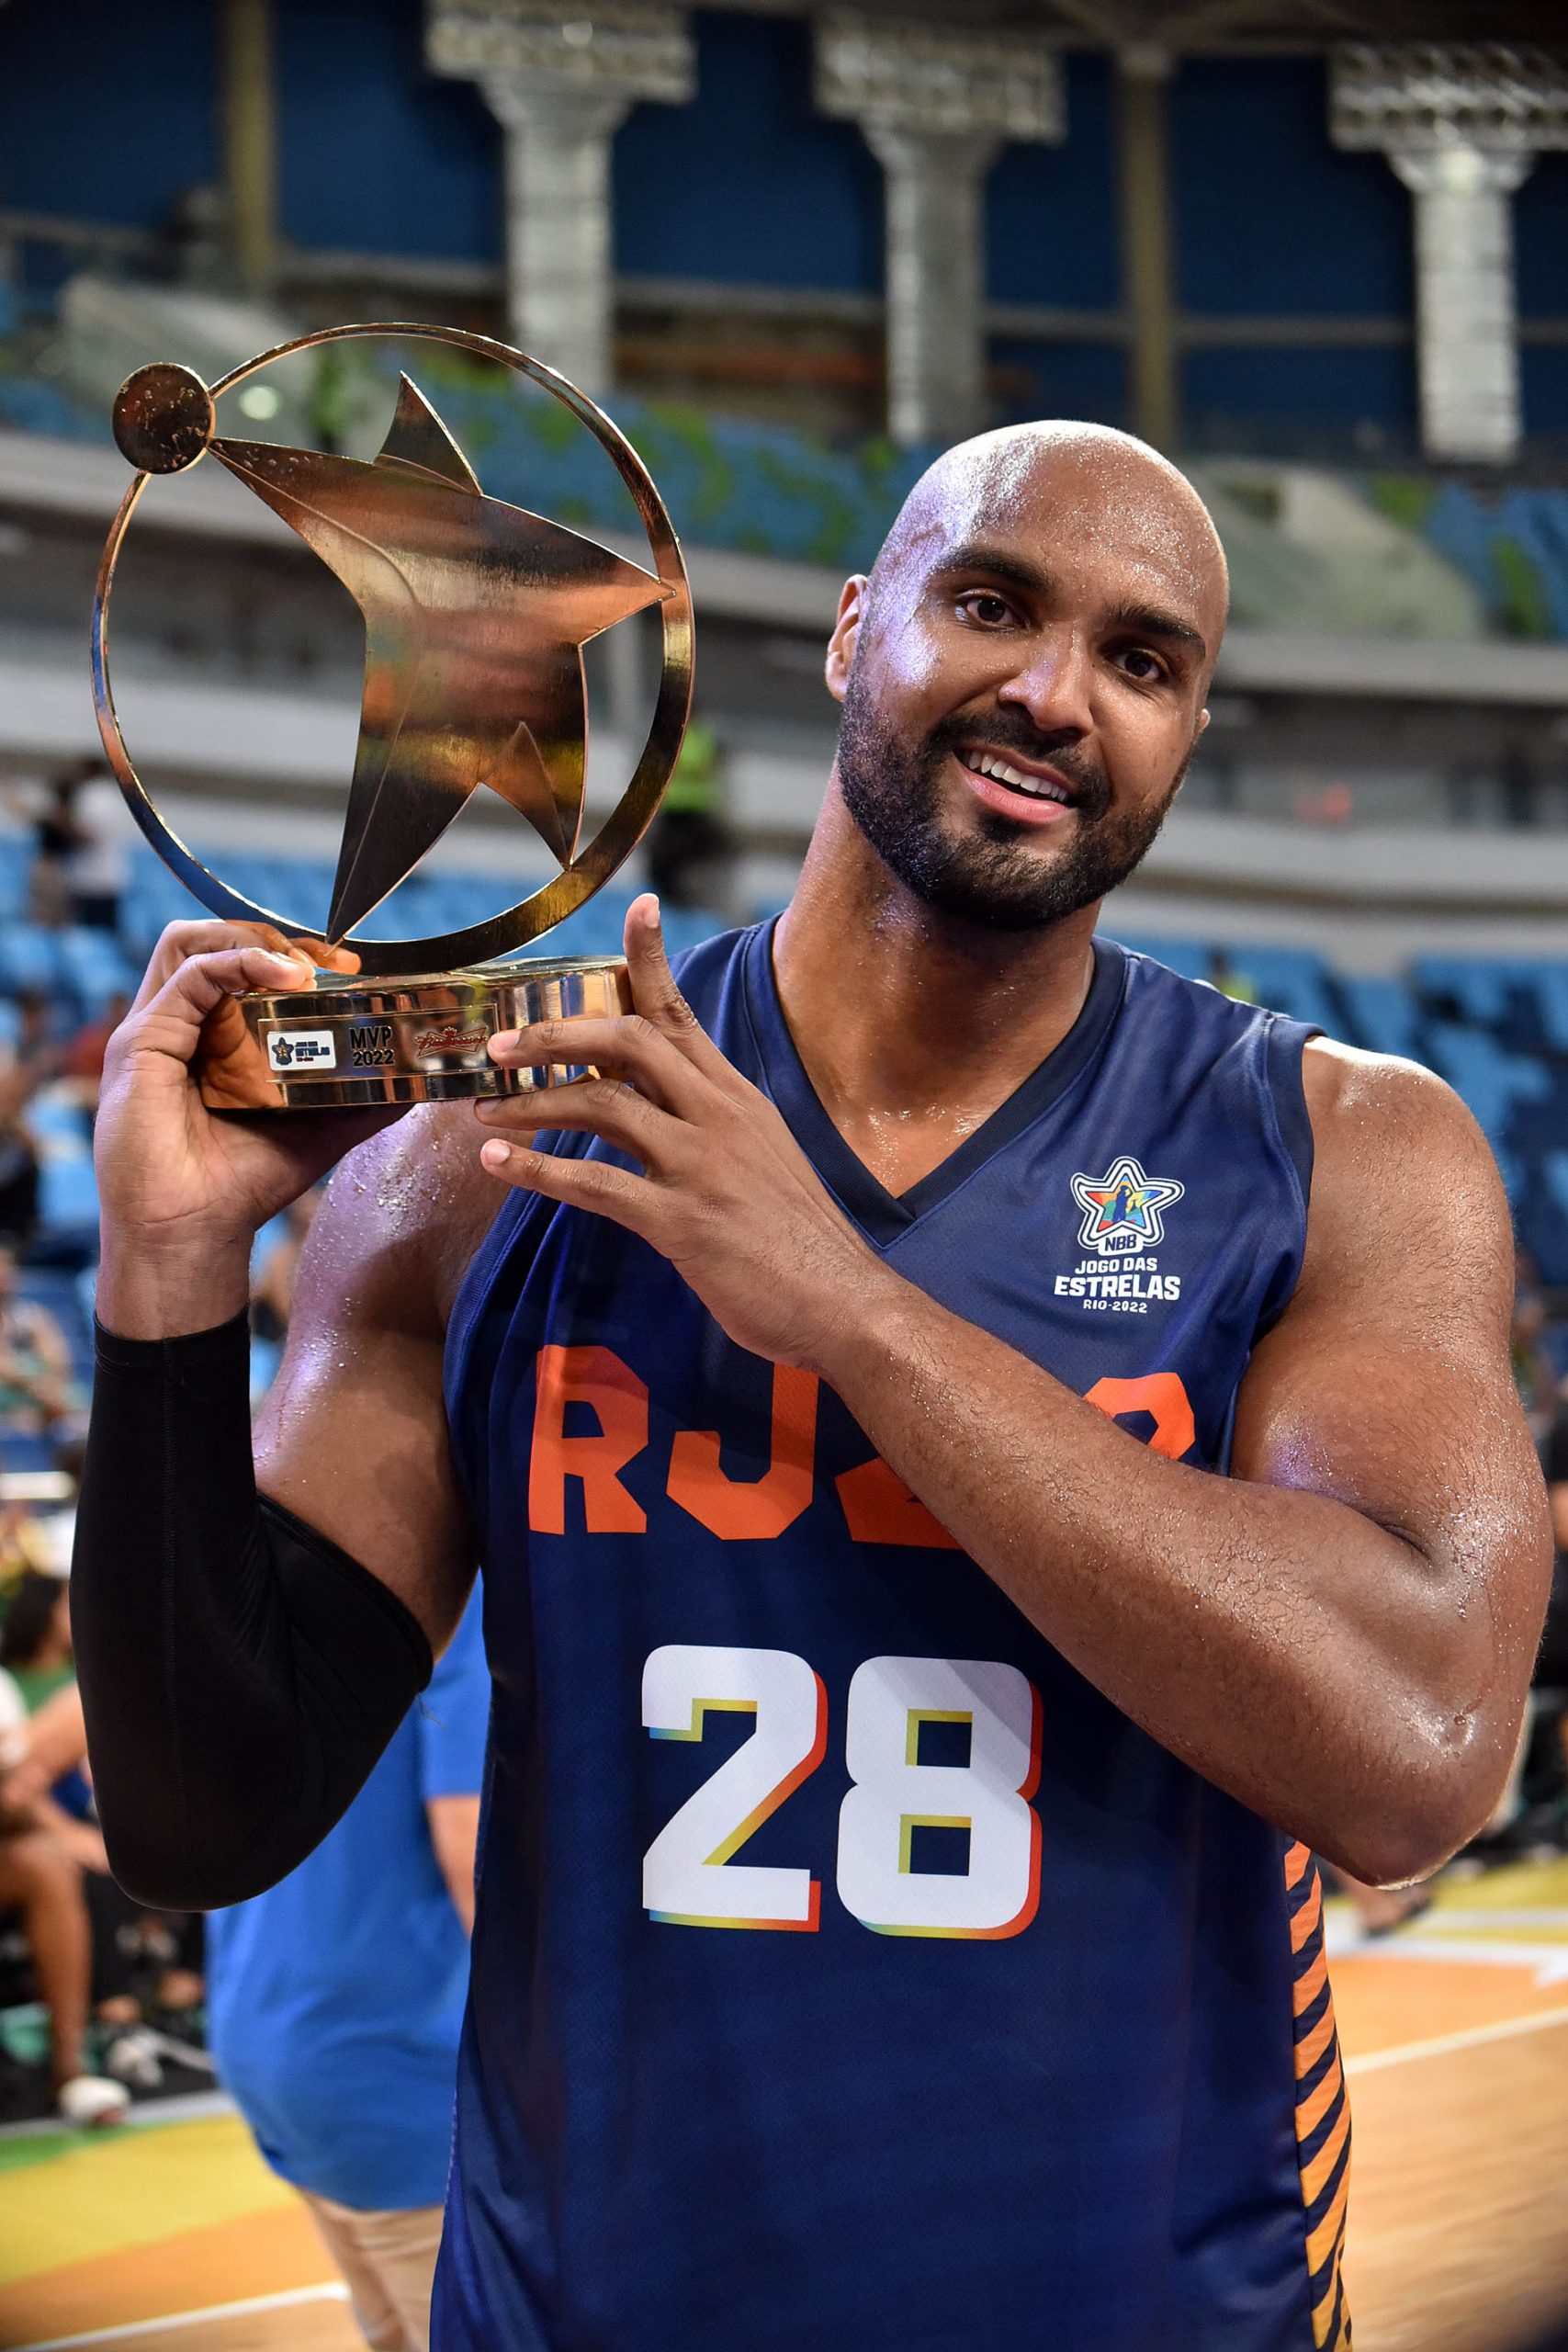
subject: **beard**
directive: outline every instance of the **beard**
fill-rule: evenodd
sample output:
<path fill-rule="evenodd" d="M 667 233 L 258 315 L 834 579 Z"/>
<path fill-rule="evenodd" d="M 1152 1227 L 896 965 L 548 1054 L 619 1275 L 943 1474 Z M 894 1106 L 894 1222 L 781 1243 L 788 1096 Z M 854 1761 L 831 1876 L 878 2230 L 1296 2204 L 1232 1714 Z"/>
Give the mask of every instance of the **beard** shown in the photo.
<path fill-rule="evenodd" d="M 1076 748 L 1044 741 L 1021 711 L 998 710 L 979 731 L 973 719 L 945 718 L 915 747 L 900 742 L 852 670 L 843 702 L 837 765 L 841 795 L 853 821 L 884 864 L 925 905 L 976 927 L 1019 932 L 1047 928 L 1100 899 L 1134 871 L 1153 842 L 1186 772 L 1184 760 L 1166 794 L 1156 804 L 1112 814 L 1112 789 L 1102 765 Z M 982 730 L 987 746 L 1051 764 L 1074 786 L 1077 819 L 1070 847 L 1042 857 L 1028 845 L 1038 837 L 996 811 L 982 810 L 977 831 L 961 833 L 943 819 L 942 773 L 946 757 Z"/>

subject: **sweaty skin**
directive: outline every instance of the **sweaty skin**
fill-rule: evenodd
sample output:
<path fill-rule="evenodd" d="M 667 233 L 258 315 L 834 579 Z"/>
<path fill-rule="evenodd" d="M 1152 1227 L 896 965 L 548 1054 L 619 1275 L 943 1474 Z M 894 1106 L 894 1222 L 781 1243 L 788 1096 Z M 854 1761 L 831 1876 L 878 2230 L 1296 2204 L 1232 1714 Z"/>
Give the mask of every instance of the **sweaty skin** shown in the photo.
<path fill-rule="evenodd" d="M 549 1125 L 590 1129 L 633 1156 L 643 1173 L 531 1151 L 527 1111 L 516 1102 L 416 1112 L 344 1162 L 306 1243 L 286 1360 L 257 1432 L 262 1486 L 386 1580 L 441 1645 L 459 1615 L 473 1556 L 448 1453 L 440 1378 L 450 1303 L 504 1182 L 611 1216 L 662 1250 L 737 1344 L 827 1380 L 895 1471 L 1053 1644 L 1135 1722 L 1214 1782 L 1364 1881 L 1392 1882 L 1430 1870 L 1486 1818 L 1511 1758 L 1551 1568 L 1543 1486 L 1508 1373 L 1511 1229 L 1491 1153 L 1458 1099 L 1422 1069 L 1316 1041 L 1303 1062 L 1315 1157 L 1304 1266 L 1293 1301 L 1256 1352 L 1239 1395 L 1232 1476 L 1157 1456 L 1042 1370 L 894 1275 L 844 1219 L 773 1108 L 706 1039 L 670 978 L 650 899 L 627 916 L 634 1016 L 544 1026 L 492 1045 L 504 1062 L 593 1061 L 607 1076 L 551 1098 Z M 848 1143 L 895 1193 L 936 1168 L 1066 1036 L 1085 999 L 1100 888 L 1136 861 L 1174 793 L 1199 732 L 1226 609 L 1224 562 L 1209 517 L 1182 476 L 1144 446 L 1096 427 L 1036 425 L 964 444 L 918 484 L 870 579 L 847 583 L 827 662 L 829 689 L 848 706 L 842 749 L 774 958 L 785 1016 L 819 1098 Z M 98 1127 L 105 1233 L 98 1313 L 120 1333 L 149 1338 L 217 1324 L 242 1306 L 250 1234 L 343 1148 L 350 1122 L 220 1124 L 202 1112 L 186 1067 L 202 1012 L 224 991 L 276 980 L 277 960 L 226 926 L 175 926 L 110 1055 Z M 975 772 L 994 753 L 1032 791 Z"/>

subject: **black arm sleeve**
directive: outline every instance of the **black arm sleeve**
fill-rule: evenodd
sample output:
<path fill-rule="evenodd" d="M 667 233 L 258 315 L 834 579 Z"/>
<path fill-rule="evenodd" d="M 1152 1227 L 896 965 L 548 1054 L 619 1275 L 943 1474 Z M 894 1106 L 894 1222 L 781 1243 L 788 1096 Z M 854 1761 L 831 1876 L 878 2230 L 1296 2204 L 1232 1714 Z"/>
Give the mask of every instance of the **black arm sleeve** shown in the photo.
<path fill-rule="evenodd" d="M 94 1396 L 78 1512 L 72 1583 L 73 1633 L 97 1804 L 112 1871 L 129 1894 L 153 1907 L 200 1910 L 244 1899 L 276 1883 L 304 1858 L 344 1814 L 432 1670 L 432 1652 L 418 1622 L 378 1578 L 287 1510 L 256 1494 L 251 1449 L 248 1335 L 243 1316 L 207 1332 L 159 1341 L 127 1340 L 99 1329 Z"/>

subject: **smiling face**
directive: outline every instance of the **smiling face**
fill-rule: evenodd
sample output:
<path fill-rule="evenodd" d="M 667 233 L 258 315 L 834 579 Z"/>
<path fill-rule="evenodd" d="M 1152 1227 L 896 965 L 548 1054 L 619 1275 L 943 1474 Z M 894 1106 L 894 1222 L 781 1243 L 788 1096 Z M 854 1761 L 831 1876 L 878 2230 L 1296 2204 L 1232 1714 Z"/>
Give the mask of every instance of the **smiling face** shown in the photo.
<path fill-rule="evenodd" d="M 1224 560 L 1207 512 L 1185 479 L 1145 446 L 1099 427 L 1043 425 L 985 435 L 949 453 L 915 486 L 869 581 L 849 583 L 829 651 L 827 682 L 844 705 L 836 772 L 843 804 L 883 864 L 926 905 L 983 928 L 1036 930 L 1095 902 L 1134 868 L 1156 834 L 1207 716 L 1202 705 L 1224 620 Z"/>

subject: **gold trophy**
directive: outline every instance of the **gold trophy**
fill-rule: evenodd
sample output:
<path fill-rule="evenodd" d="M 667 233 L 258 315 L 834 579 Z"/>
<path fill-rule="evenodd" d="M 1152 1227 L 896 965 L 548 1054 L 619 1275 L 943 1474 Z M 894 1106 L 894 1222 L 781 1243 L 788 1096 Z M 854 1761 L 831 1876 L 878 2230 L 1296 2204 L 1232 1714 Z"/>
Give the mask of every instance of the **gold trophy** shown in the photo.
<path fill-rule="evenodd" d="M 531 1072 L 499 1069 L 487 1054 L 490 1036 L 540 1019 L 629 1010 L 625 965 L 613 957 L 501 961 L 577 910 L 608 880 L 648 830 L 675 763 L 690 709 L 693 641 L 689 582 L 669 514 L 640 458 L 607 417 L 561 376 L 505 345 L 464 330 L 401 324 L 341 326 L 303 336 L 237 367 L 210 388 L 187 367 L 160 362 L 135 371 L 114 402 L 114 436 L 137 472 L 111 526 L 99 570 L 92 628 L 93 690 L 105 750 L 138 822 L 157 853 L 211 913 L 313 938 L 318 929 L 248 900 L 203 865 L 159 815 L 134 770 L 116 715 L 108 672 L 107 608 L 124 536 L 150 475 L 179 472 L 209 455 L 288 523 L 349 589 L 365 617 L 366 665 L 360 729 L 325 937 L 358 954 L 358 976 L 320 970 L 311 989 L 253 992 L 218 1009 L 197 1061 L 203 1101 L 219 1109 L 324 1108 L 525 1092 L 584 1074 L 564 1065 Z M 567 527 L 485 494 L 458 446 L 407 374 L 378 455 L 371 461 L 218 435 L 215 401 L 274 362 L 321 345 L 372 336 L 424 339 L 502 364 L 552 393 L 597 437 L 632 494 L 648 536 L 653 569 L 646 570 Z M 510 910 L 460 932 L 414 941 L 359 936 L 356 928 L 414 868 L 481 786 L 494 791 L 532 825 L 558 859 L 558 876 Z M 588 735 L 582 645 L 636 612 L 657 605 L 662 624 L 662 672 L 647 743 L 620 802 L 594 836 L 580 846 Z"/>

